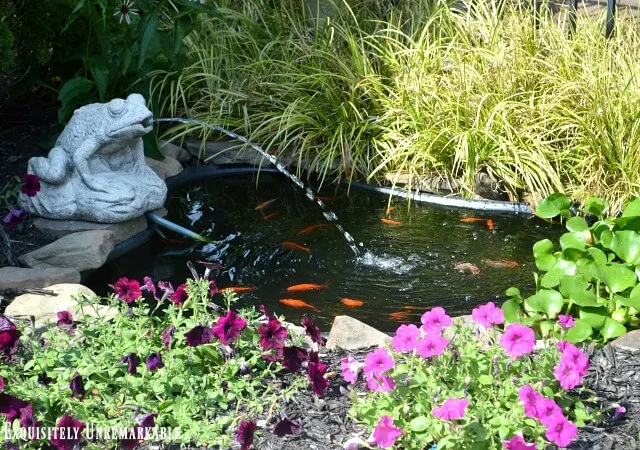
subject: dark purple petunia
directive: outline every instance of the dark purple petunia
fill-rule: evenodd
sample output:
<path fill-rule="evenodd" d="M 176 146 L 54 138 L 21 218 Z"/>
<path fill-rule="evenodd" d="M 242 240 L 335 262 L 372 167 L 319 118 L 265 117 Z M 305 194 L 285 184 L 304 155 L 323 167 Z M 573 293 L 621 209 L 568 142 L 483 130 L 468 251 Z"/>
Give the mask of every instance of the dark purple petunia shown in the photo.
<path fill-rule="evenodd" d="M 143 279 L 144 284 L 141 288 L 141 290 L 147 291 L 151 293 L 156 301 L 158 301 L 157 292 L 156 286 L 155 285 L 153 281 L 149 276 L 145 276 Z"/>
<path fill-rule="evenodd" d="M 0 355 L 4 355 L 4 359 L 9 360 L 17 351 L 18 344 L 21 333 L 14 324 L 4 317 L 0 316 Z"/>
<path fill-rule="evenodd" d="M 228 345 L 232 342 L 236 340 L 240 333 L 246 326 L 246 321 L 238 316 L 235 311 L 229 311 L 224 315 L 219 317 L 218 321 L 211 331 L 224 345 Z"/>
<path fill-rule="evenodd" d="M 263 350 L 270 350 L 284 347 L 284 343 L 288 334 L 287 329 L 276 319 L 272 319 L 266 324 L 260 324 L 258 328 L 258 332 L 260 336 L 259 343 Z"/>
<path fill-rule="evenodd" d="M 69 386 L 72 392 L 71 398 L 80 397 L 85 397 L 85 389 L 83 380 L 80 375 L 76 373 L 72 378 Z"/>
<path fill-rule="evenodd" d="M 17 398 L 5 393 L 0 393 L 0 413 L 5 415 L 9 424 L 13 422 L 17 418 L 19 418 L 21 409 L 26 407 L 29 404 Z"/>
<path fill-rule="evenodd" d="M 3 218 L 3 222 L 5 226 L 9 229 L 14 229 L 23 222 L 27 215 L 26 211 L 22 209 L 17 209 L 11 208 L 8 214 Z"/>
<path fill-rule="evenodd" d="M 303 316 L 301 320 L 302 324 L 305 329 L 306 334 L 310 337 L 312 341 L 320 345 L 324 345 L 324 340 L 322 336 L 321 332 L 318 326 L 310 319 L 306 316 Z"/>
<path fill-rule="evenodd" d="M 220 291 L 216 284 L 215 280 L 210 280 L 209 283 L 209 295 L 212 296 L 213 296 L 219 293 Z"/>
<path fill-rule="evenodd" d="M 269 312 L 263 304 L 261 304 L 258 309 L 267 319 L 268 320 L 277 320 L 276 316 L 273 313 Z"/>
<path fill-rule="evenodd" d="M 39 192 L 41 188 L 40 181 L 39 177 L 35 175 L 26 173 L 28 174 L 23 174 L 21 188 L 21 192 L 25 194 L 29 197 L 33 197 Z"/>
<path fill-rule="evenodd" d="M 131 353 L 122 358 L 121 363 L 122 364 L 127 364 L 128 366 L 127 371 L 130 375 L 134 375 L 137 371 L 137 367 L 139 366 L 140 362 L 140 361 L 137 355 L 133 353 Z"/>
<path fill-rule="evenodd" d="M 284 416 L 275 426 L 273 432 L 275 434 L 279 437 L 283 437 L 286 435 L 294 435 L 299 433 L 301 429 L 300 423 L 292 421 L 288 418 Z"/>
<path fill-rule="evenodd" d="M 261 356 L 262 359 L 272 362 L 279 362 L 282 360 L 283 356 L 283 348 L 276 348 L 271 352 L 267 353 L 263 353 Z"/>
<path fill-rule="evenodd" d="M 176 329 L 175 326 L 171 325 L 163 330 L 162 333 L 162 340 L 164 345 L 164 349 L 167 350 L 169 349 L 171 341 L 171 339 L 175 333 Z"/>
<path fill-rule="evenodd" d="M 5 389 L 5 385 L 4 380 L 2 376 L 0 376 L 0 391 L 3 391 Z"/>
<path fill-rule="evenodd" d="M 73 318 L 72 314 L 68 311 L 61 311 L 57 313 L 58 320 L 56 325 L 59 327 L 64 326 L 69 326 L 73 324 Z"/>
<path fill-rule="evenodd" d="M 312 391 L 318 396 L 322 396 L 324 392 L 328 386 L 328 382 L 324 376 L 327 369 L 327 365 L 323 363 L 310 362 L 307 367 L 307 374 L 310 381 L 312 385 Z"/>
<path fill-rule="evenodd" d="M 81 435 L 82 431 L 85 427 L 84 423 L 73 418 L 73 417 L 66 415 L 58 420 L 57 425 L 51 432 L 50 443 L 58 450 L 73 450 L 82 440 Z"/>
<path fill-rule="evenodd" d="M 211 272 L 211 271 L 216 270 L 222 270 L 223 266 L 218 263 L 217 263 L 201 260 L 196 261 L 196 262 L 205 266 L 205 271 L 203 275 L 203 279 L 208 279 Z M 209 295 L 214 295 L 216 292 Z M 214 288 L 215 287 L 215 283 L 213 283 Z M 216 290 L 217 291 L 217 287 Z"/>
<path fill-rule="evenodd" d="M 142 296 L 142 292 L 140 284 L 137 280 L 130 280 L 126 277 L 122 277 L 113 285 L 109 285 L 114 291 L 117 297 L 124 301 L 128 304 L 132 303 Z"/>
<path fill-rule="evenodd" d="M 5 441 L 4 444 L 3 450 L 20 450 L 18 446 L 15 444 L 9 441 Z"/>
<path fill-rule="evenodd" d="M 242 420 L 239 425 L 236 439 L 241 445 L 241 450 L 248 450 L 252 446 L 254 438 L 254 434 L 256 429 L 256 423 L 253 421 L 246 421 Z"/>
<path fill-rule="evenodd" d="M 40 385 L 47 386 L 52 382 L 52 379 L 51 378 L 47 376 L 46 372 L 42 372 L 38 375 L 37 380 L 37 381 Z"/>
<path fill-rule="evenodd" d="M 308 355 L 306 351 L 302 348 L 295 346 L 288 346 L 283 348 L 283 352 L 282 365 L 286 368 L 291 372 L 298 372 L 302 365 L 302 363 L 308 359 Z"/>
<path fill-rule="evenodd" d="M 157 352 L 154 352 L 149 355 L 146 361 L 146 366 L 148 370 L 153 371 L 160 369 L 164 367 L 161 354 Z"/>
<path fill-rule="evenodd" d="M 139 426 L 145 429 L 149 428 L 153 428 L 156 426 L 155 421 L 156 416 L 157 418 L 157 414 L 153 413 L 148 413 L 138 417 L 138 420 Z"/>
<path fill-rule="evenodd" d="M 126 437 L 121 437 L 119 441 L 120 448 L 124 450 L 132 450 L 136 449 L 139 445 L 143 443 L 143 439 L 141 437 L 143 433 L 140 427 L 136 427 L 127 429 Z"/>
<path fill-rule="evenodd" d="M 176 288 L 174 293 L 170 295 L 170 300 L 175 304 L 179 306 L 181 306 L 188 298 L 188 294 L 186 288 L 186 284 L 181 284 Z"/>
<path fill-rule="evenodd" d="M 213 340 L 213 335 L 212 328 L 207 326 L 197 325 L 192 329 L 184 334 L 188 346 L 194 347 L 200 345 L 211 343 Z"/>
<path fill-rule="evenodd" d="M 314 351 L 310 351 L 308 357 L 309 364 L 310 363 L 320 363 L 319 358 L 318 352 Z"/>
<path fill-rule="evenodd" d="M 20 409 L 20 423 L 21 427 L 28 430 L 32 429 L 35 431 L 35 429 L 39 428 L 39 424 L 33 415 L 33 411 L 32 404 Z M 32 434 L 34 437 L 34 441 L 36 435 L 33 431 Z"/>

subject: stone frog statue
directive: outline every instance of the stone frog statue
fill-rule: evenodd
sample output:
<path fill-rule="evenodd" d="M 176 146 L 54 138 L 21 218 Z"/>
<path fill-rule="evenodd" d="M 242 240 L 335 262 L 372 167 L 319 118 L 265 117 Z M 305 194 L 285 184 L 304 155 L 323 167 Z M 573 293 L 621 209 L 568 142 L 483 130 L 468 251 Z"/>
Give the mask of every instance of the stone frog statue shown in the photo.
<path fill-rule="evenodd" d="M 21 193 L 20 204 L 30 213 L 54 219 L 83 220 L 106 223 L 113 223 L 128 220 L 160 207 L 164 204 L 167 193 L 166 184 L 147 164 L 144 158 L 142 137 L 152 130 L 153 117 L 140 94 L 130 94 L 126 100 L 114 99 L 104 104 L 99 103 L 87 105 L 76 110 L 47 157 L 34 157 L 28 161 L 28 173 L 36 175 L 41 179 L 41 191 L 32 198 Z"/>

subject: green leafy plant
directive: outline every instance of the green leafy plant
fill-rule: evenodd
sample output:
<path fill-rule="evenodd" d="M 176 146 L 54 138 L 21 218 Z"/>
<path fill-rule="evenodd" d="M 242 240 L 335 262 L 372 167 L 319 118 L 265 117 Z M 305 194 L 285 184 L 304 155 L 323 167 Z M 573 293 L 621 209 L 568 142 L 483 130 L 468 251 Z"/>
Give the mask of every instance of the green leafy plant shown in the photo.
<path fill-rule="evenodd" d="M 548 239 L 538 241 L 533 248 L 536 266 L 541 273 L 535 275 L 536 293 L 528 297 L 523 297 L 519 289 L 511 288 L 506 292 L 510 299 L 502 305 L 508 320 L 536 323 L 543 335 L 548 335 L 560 313 L 576 316 L 576 326 L 569 331 L 567 337 L 573 343 L 593 338 L 606 341 L 615 338 L 640 325 L 640 286 L 637 281 L 640 270 L 640 199 L 636 198 L 628 203 L 619 217 L 609 217 L 605 215 L 609 204 L 602 198 L 588 198 L 577 211 L 578 215 L 571 217 L 569 198 L 563 194 L 555 193 L 538 204 L 536 211 L 539 216 L 548 219 L 558 216 L 563 218 L 567 232 L 560 236 L 558 246 Z"/>

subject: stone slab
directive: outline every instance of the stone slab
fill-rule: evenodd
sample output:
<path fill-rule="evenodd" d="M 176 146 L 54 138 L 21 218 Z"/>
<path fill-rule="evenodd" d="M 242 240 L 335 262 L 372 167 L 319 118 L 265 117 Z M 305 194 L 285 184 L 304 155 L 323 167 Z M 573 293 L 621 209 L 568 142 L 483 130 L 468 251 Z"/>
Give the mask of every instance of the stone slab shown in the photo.
<path fill-rule="evenodd" d="M 165 157 L 170 157 L 176 160 L 181 163 L 188 164 L 193 158 L 190 152 L 180 146 L 168 141 L 162 140 L 159 143 L 159 149 Z"/>
<path fill-rule="evenodd" d="M 619 337 L 607 345 L 609 345 L 618 349 L 636 352 L 640 351 L 640 330 L 635 330 L 627 333 Z"/>
<path fill-rule="evenodd" d="M 58 237 L 62 237 L 73 233 L 94 230 L 109 230 L 113 232 L 113 239 L 116 244 L 124 241 L 134 235 L 143 231 L 147 228 L 147 222 L 143 215 L 142 216 L 122 222 L 109 224 L 84 221 L 68 220 L 61 220 L 42 218 L 38 218 L 34 219 L 34 226 L 40 230 Z"/>
<path fill-rule="evenodd" d="M 184 168 L 176 159 L 167 156 L 164 160 L 157 160 L 147 157 L 145 157 L 147 164 L 160 178 L 164 180 L 170 177 L 175 176 L 182 172 Z"/>
<path fill-rule="evenodd" d="M 326 348 L 331 349 L 340 348 L 346 350 L 354 350 L 372 347 L 384 346 L 391 341 L 391 337 L 384 333 L 372 327 L 349 316 L 337 316 L 334 320 L 333 324 L 326 343 Z"/>
<path fill-rule="evenodd" d="M 201 140 L 190 140 L 185 143 L 187 149 L 190 153 L 204 162 L 211 164 L 221 165 L 242 164 L 249 164 L 257 166 L 273 166 L 270 162 L 256 151 L 240 143 L 229 141 L 207 141 L 203 149 Z"/>
<path fill-rule="evenodd" d="M 75 270 L 66 268 L 55 268 L 37 269 L 17 267 L 2 267 L 0 270 L 0 293 L 8 291 L 18 291 L 22 289 L 35 289 L 61 283 L 77 283 L 81 281 L 81 276 L 79 272 Z"/>

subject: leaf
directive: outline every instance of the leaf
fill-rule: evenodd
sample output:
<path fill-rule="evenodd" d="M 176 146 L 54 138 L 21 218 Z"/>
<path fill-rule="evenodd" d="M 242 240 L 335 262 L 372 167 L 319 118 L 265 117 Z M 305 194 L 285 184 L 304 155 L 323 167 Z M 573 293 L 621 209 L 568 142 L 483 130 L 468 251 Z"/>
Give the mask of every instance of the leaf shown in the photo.
<path fill-rule="evenodd" d="M 552 218 L 561 215 L 568 217 L 570 217 L 570 203 L 568 198 L 565 194 L 559 193 L 554 193 L 540 202 L 536 207 L 536 214 L 542 218 Z"/>
<path fill-rule="evenodd" d="M 586 307 L 580 309 L 579 314 L 580 318 L 589 324 L 593 328 L 599 329 L 604 326 L 605 320 L 608 316 L 608 312 L 606 308 L 602 307 Z"/>
<path fill-rule="evenodd" d="M 627 330 L 625 326 L 621 323 L 612 318 L 608 317 L 605 320 L 604 326 L 599 330 L 606 341 L 607 340 L 618 337 L 626 333 Z"/>
<path fill-rule="evenodd" d="M 544 271 L 548 271 L 556 262 L 556 258 L 552 255 L 553 247 L 553 243 L 549 239 L 545 239 L 535 243 L 533 247 L 533 252 L 535 260 L 536 265 L 538 269 Z"/>
<path fill-rule="evenodd" d="M 541 285 L 546 288 L 552 288 L 558 285 L 562 277 L 567 275 L 572 276 L 576 275 L 577 271 L 577 267 L 576 263 L 562 259 L 558 259 L 554 265 L 540 280 Z"/>
<path fill-rule="evenodd" d="M 606 264 L 592 264 L 590 269 L 593 276 L 605 283 L 610 293 L 615 293 L 622 292 L 629 288 L 634 287 L 637 283 L 637 279 L 635 272 L 620 264 L 614 263 L 610 263 Z"/>
<path fill-rule="evenodd" d="M 505 291 L 505 295 L 509 297 L 521 298 L 521 294 L 520 289 L 519 289 L 515 287 L 510 287 Z"/>
<path fill-rule="evenodd" d="M 164 156 L 161 151 L 160 151 L 155 133 L 153 131 L 143 136 L 144 154 L 146 156 L 156 160 L 163 160 Z"/>
<path fill-rule="evenodd" d="M 61 89 L 58 96 L 58 100 L 62 103 L 58 113 L 60 122 L 63 122 L 70 112 L 80 103 L 79 100 L 83 96 L 90 93 L 94 89 L 95 85 L 94 82 L 84 77 L 76 77 L 66 82 Z"/>
<path fill-rule="evenodd" d="M 182 20 L 178 20 L 175 24 L 173 35 L 173 55 L 177 54 L 181 51 L 184 39 L 186 34 L 185 27 Z"/>
<path fill-rule="evenodd" d="M 575 325 L 567 331 L 566 335 L 566 339 L 573 344 L 584 341 L 590 338 L 593 333 L 593 329 L 590 324 L 586 321 L 582 319 L 575 319 Z"/>
<path fill-rule="evenodd" d="M 198 1 L 186 0 L 174 0 L 176 4 L 180 4 L 186 6 L 198 12 L 205 13 L 213 17 L 222 18 L 222 15 L 218 11 L 218 10 L 209 6 L 200 4 Z"/>
<path fill-rule="evenodd" d="M 625 231 L 617 231 L 615 232 L 609 248 L 616 253 L 616 255 L 626 262 L 633 264 L 637 264 L 640 258 L 640 235 L 634 231 L 627 230 Z"/>
<path fill-rule="evenodd" d="M 624 306 L 633 308 L 640 311 L 640 294 L 634 292 L 640 285 L 637 285 L 632 291 L 628 298 L 623 296 L 616 295 L 615 300 Z"/>
<path fill-rule="evenodd" d="M 138 66 L 140 70 L 145 61 L 146 55 L 148 51 L 150 45 L 156 33 L 158 22 L 158 13 L 154 13 L 145 16 L 141 22 L 140 26 L 143 27 L 142 37 L 140 43 L 140 52 Z"/>
<path fill-rule="evenodd" d="M 592 285 L 579 276 L 564 275 L 560 280 L 559 290 L 564 297 L 569 299 L 574 303 L 580 306 L 596 306 L 597 302 L 595 293 L 590 288 Z"/>
<path fill-rule="evenodd" d="M 584 209 L 586 213 L 591 214 L 596 216 L 600 219 L 602 219 L 604 212 L 608 206 L 608 202 L 604 199 L 597 197 L 593 197 L 585 200 L 584 205 Z"/>
<path fill-rule="evenodd" d="M 493 383 L 493 377 L 485 374 L 484 375 L 480 375 L 478 378 L 478 382 L 483 385 L 492 385 Z"/>
<path fill-rule="evenodd" d="M 567 249 L 573 249 L 581 251 L 585 251 L 586 245 L 586 240 L 584 234 L 581 232 L 571 232 L 569 233 L 564 233 L 560 238 L 560 244 L 563 251 Z"/>
<path fill-rule="evenodd" d="M 67 21 L 61 31 L 61 33 L 62 33 L 66 32 L 69 27 L 76 21 L 79 15 L 77 14 L 79 10 L 83 8 L 86 2 L 86 0 L 78 0 L 75 7 L 71 12 L 68 17 Z"/>
<path fill-rule="evenodd" d="M 587 222 L 583 218 L 579 217 L 572 217 L 567 221 L 565 225 L 567 229 L 572 232 L 582 232 L 589 229 Z"/>
<path fill-rule="evenodd" d="M 630 202 L 626 205 L 623 211 L 622 217 L 639 217 L 640 215 L 640 198 L 635 198 Z"/>
<path fill-rule="evenodd" d="M 98 89 L 99 97 L 100 97 L 100 101 L 104 102 L 107 89 L 108 85 L 108 71 L 97 66 L 91 70 L 91 72 L 95 83 Z"/>
<path fill-rule="evenodd" d="M 553 328 L 554 324 L 552 321 L 548 320 L 544 320 L 540 322 L 539 323 L 540 331 L 541 335 L 545 338 L 549 336 L 550 333 Z"/>
<path fill-rule="evenodd" d="M 605 253 L 601 250 L 595 247 L 591 247 L 586 250 L 597 264 L 603 264 L 607 262 L 607 257 Z"/>
<path fill-rule="evenodd" d="M 510 299 L 503 303 L 502 308 L 501 306 L 505 319 L 508 323 L 519 322 L 524 315 L 524 313 L 521 308 L 519 303 L 514 299 Z"/>
<path fill-rule="evenodd" d="M 561 311 L 564 304 L 564 298 L 559 292 L 551 289 L 541 289 L 540 291 L 525 300 L 525 304 L 526 304 L 535 311 L 542 312 L 546 314 L 550 318 L 555 318 L 560 311 Z"/>
<path fill-rule="evenodd" d="M 430 423 L 429 419 L 425 416 L 418 416 L 413 419 L 409 422 L 409 426 L 410 430 L 414 431 L 419 433 L 424 431 L 428 428 Z"/>

